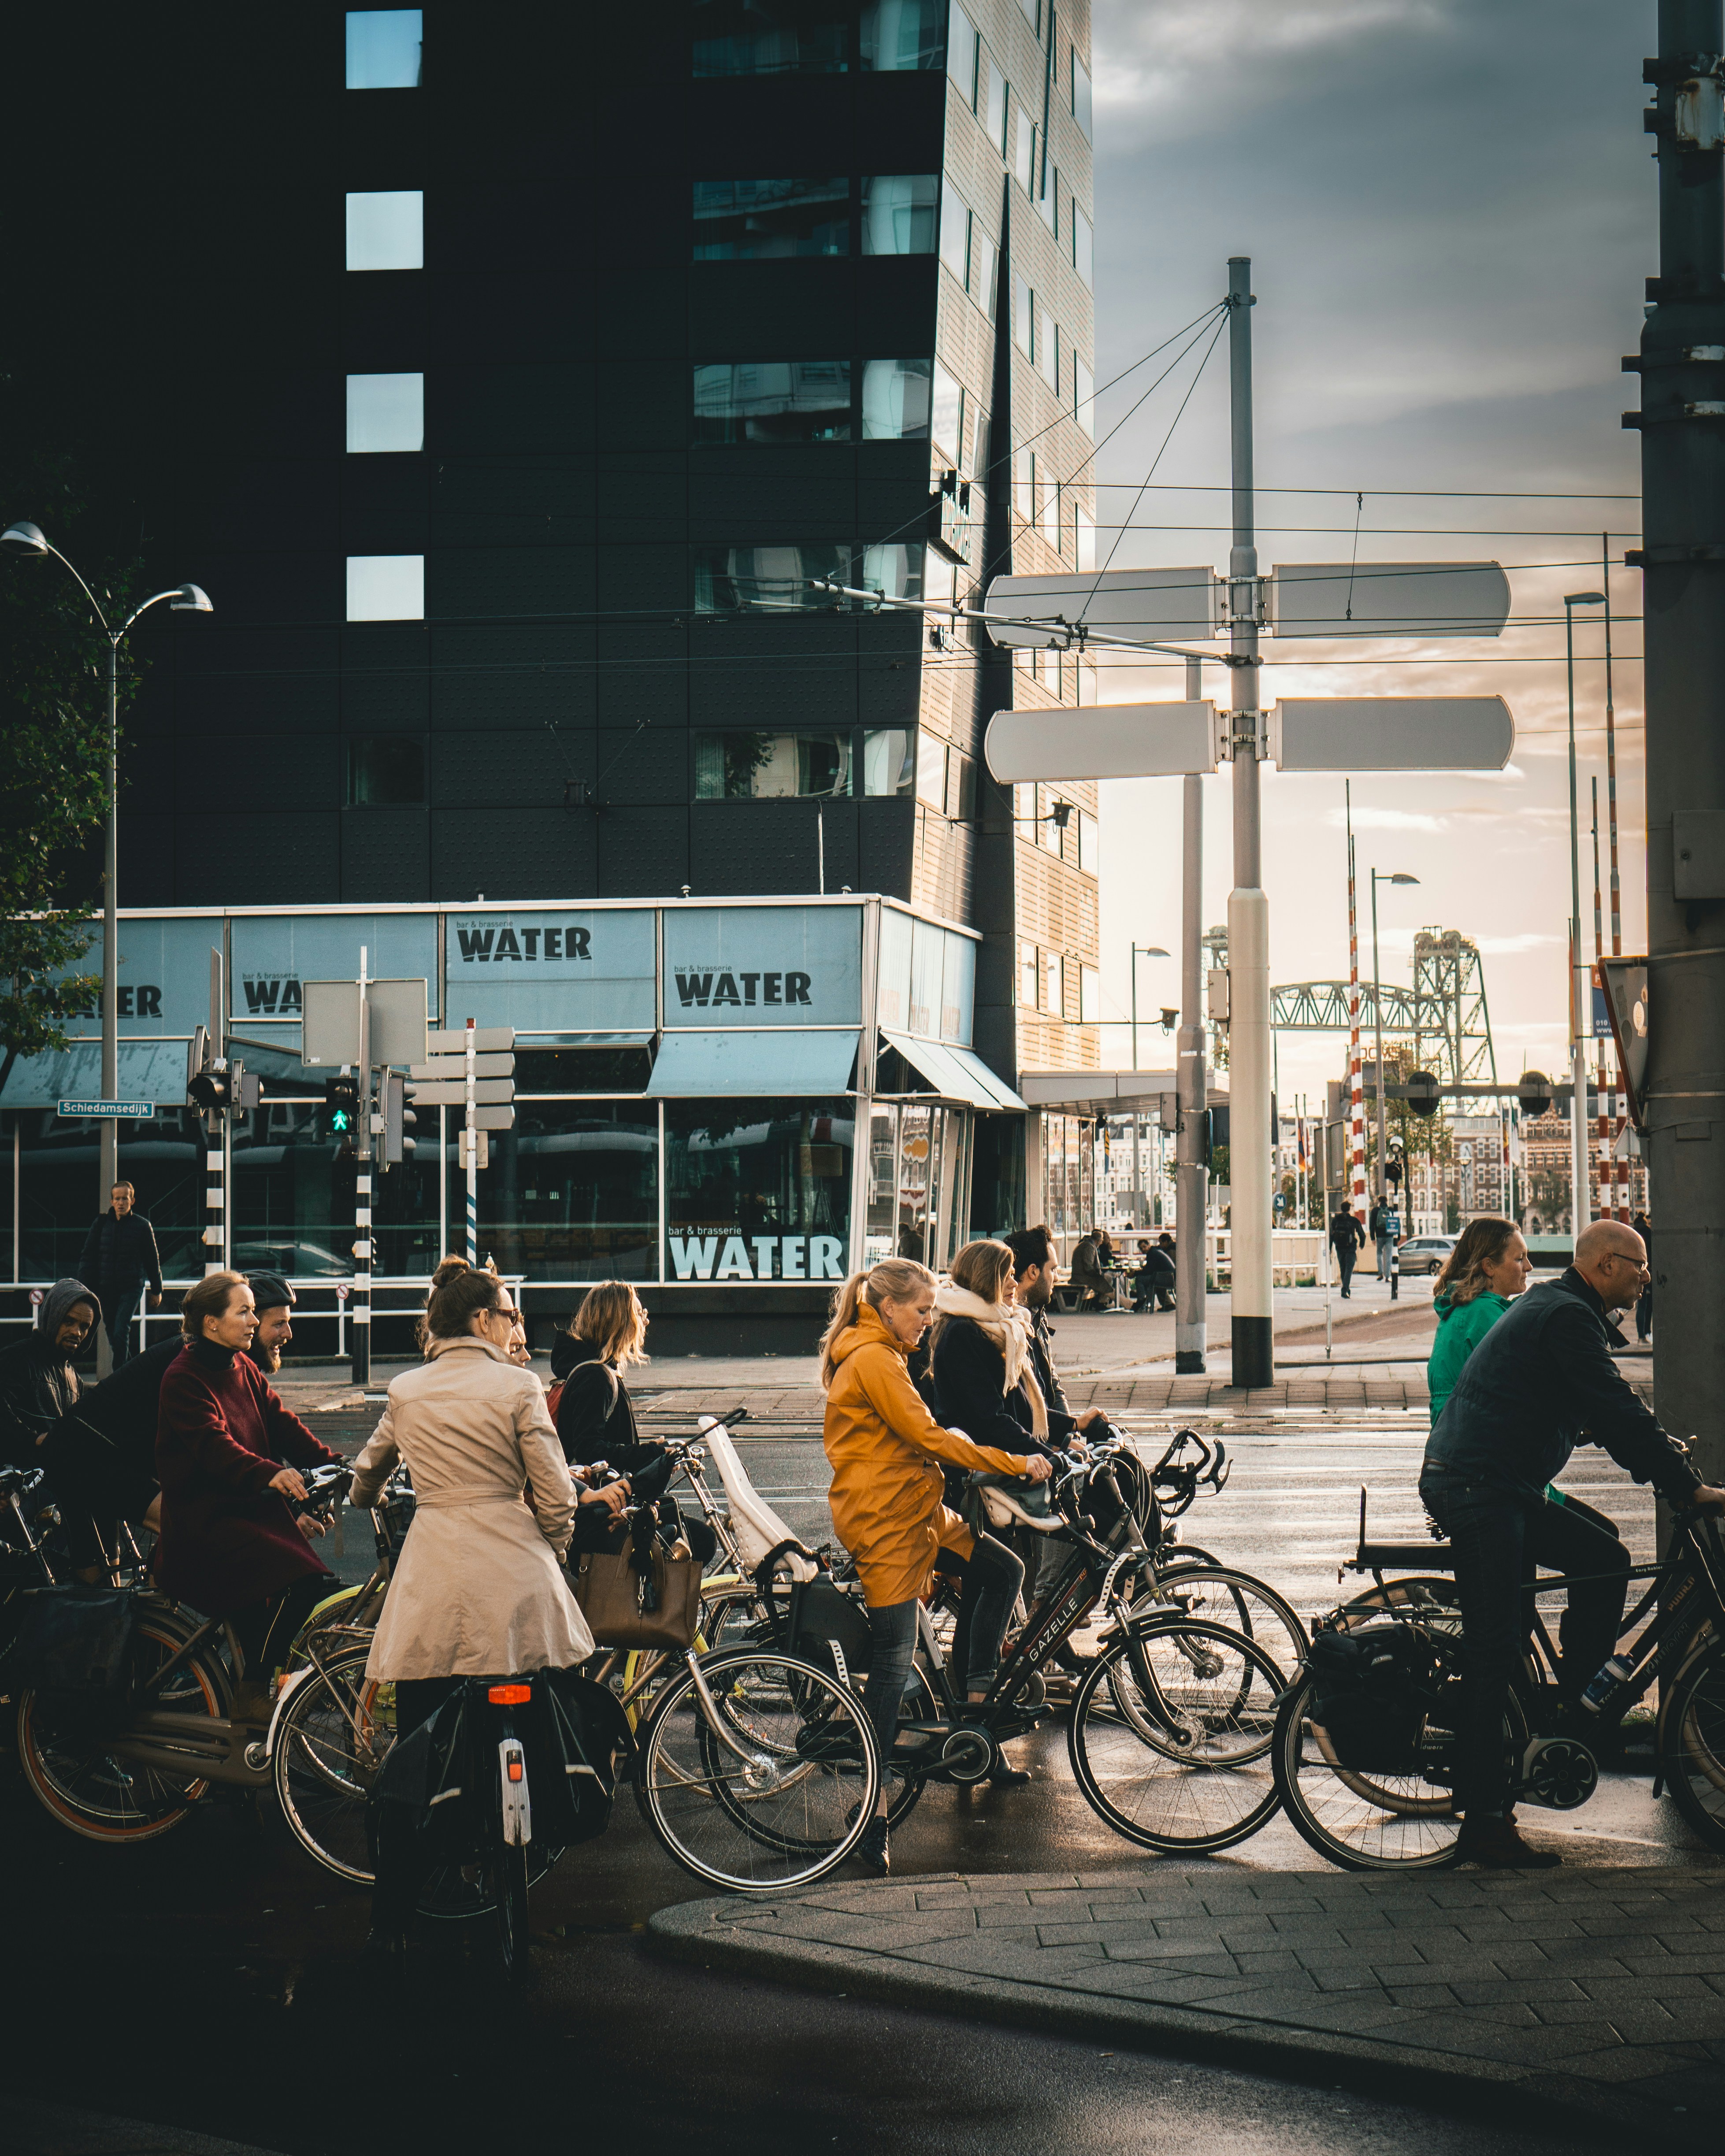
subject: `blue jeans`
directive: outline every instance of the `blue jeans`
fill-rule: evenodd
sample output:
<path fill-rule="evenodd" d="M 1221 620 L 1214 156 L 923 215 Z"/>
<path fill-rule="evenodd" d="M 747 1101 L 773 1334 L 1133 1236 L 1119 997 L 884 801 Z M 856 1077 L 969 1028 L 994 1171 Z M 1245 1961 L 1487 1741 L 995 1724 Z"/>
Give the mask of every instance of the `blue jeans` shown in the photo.
<path fill-rule="evenodd" d="M 1573 1704 L 1615 1646 L 1627 1596 L 1629 1556 L 1605 1517 L 1573 1501 L 1524 1500 L 1499 1488 L 1428 1467 L 1420 1482 L 1420 1498 L 1450 1540 L 1462 1625 L 1462 1695 L 1455 1808 L 1470 1816 L 1502 1816 L 1508 1803 L 1509 1779 L 1502 1737 L 1505 1710 L 1531 1633 L 1534 1605 L 1532 1585 L 1538 1564 L 1578 1575 L 1560 1625 L 1559 1694 L 1565 1704 Z"/>
<path fill-rule="evenodd" d="M 967 1689 L 986 1691 L 998 1673 L 1002 1642 L 1024 1573 L 1018 1556 L 988 1536 L 978 1535 L 968 1559 L 943 1548 L 937 1558 L 942 1571 L 963 1577 L 963 1592 L 953 1640 L 951 1662 L 953 1683 L 962 1697 Z M 901 1706 L 910 1681 L 917 1635 L 916 1599 L 870 1609 L 871 1648 L 865 1704 L 884 1766 L 890 1758 L 896 1735 Z"/>

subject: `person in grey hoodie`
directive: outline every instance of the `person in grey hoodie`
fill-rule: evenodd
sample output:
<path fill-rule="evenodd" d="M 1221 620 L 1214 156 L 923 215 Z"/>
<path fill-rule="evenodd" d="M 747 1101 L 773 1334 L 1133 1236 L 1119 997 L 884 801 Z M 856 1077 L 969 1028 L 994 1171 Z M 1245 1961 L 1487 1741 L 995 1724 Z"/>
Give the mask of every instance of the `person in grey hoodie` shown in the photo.
<path fill-rule="evenodd" d="M 100 1318 L 100 1301 L 80 1281 L 67 1277 L 58 1281 L 47 1291 L 38 1327 L 0 1352 L 0 1458 L 12 1465 L 34 1467 L 44 1465 L 39 1450 L 49 1428 L 78 1401 L 83 1388 L 74 1364 Z"/>

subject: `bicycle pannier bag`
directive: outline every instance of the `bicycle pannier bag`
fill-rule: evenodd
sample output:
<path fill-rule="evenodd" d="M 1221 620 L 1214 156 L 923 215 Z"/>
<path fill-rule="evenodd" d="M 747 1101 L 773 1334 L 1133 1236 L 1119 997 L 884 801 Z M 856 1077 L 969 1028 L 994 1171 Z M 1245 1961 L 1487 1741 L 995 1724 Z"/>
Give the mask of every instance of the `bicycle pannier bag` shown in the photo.
<path fill-rule="evenodd" d="M 0 1670 L 12 1686 L 82 1698 L 92 1705 L 123 1703 L 129 1685 L 129 1656 L 133 1629 L 135 1595 L 130 1589 L 68 1584 L 28 1592 L 27 1615 Z"/>
<path fill-rule="evenodd" d="M 699 1560 L 669 1558 L 655 1542 L 645 1571 L 639 1570 L 629 1548 L 619 1553 L 588 1553 L 581 1556 L 573 1592 L 598 1645 L 603 1647 L 668 1649 L 681 1652 L 693 1644 L 698 1625 L 702 1565 Z"/>
<path fill-rule="evenodd" d="M 1416 1774 L 1422 1767 L 1421 1738 L 1429 1716 L 1437 1709 L 1443 1668 L 1430 1640 L 1420 1627 L 1390 1622 L 1350 1632 L 1319 1631 L 1307 1655 L 1312 1680 L 1311 1721 L 1322 1728 L 1338 1763 L 1348 1768 L 1378 1774 Z"/>
<path fill-rule="evenodd" d="M 847 1671 L 852 1675 L 868 1667 L 872 1635 L 866 1609 L 860 1601 L 847 1594 L 826 1575 L 793 1587 L 788 1623 L 790 1651 L 804 1656 L 838 1673 L 831 1650 L 835 1641 Z"/>

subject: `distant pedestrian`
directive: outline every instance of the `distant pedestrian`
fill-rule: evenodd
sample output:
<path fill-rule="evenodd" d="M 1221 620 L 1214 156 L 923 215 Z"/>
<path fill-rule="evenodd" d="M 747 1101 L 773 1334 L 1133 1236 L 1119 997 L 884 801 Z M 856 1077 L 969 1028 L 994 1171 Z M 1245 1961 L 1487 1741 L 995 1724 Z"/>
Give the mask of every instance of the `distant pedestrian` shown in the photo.
<path fill-rule="evenodd" d="M 1101 1230 L 1093 1226 L 1074 1248 L 1070 1272 L 1070 1286 L 1078 1292 L 1078 1309 L 1101 1311 L 1108 1308 L 1108 1285 L 1100 1252 Z"/>
<path fill-rule="evenodd" d="M 1645 1212 L 1638 1212 L 1634 1216 L 1630 1224 L 1640 1235 L 1645 1248 L 1649 1269 L 1648 1281 L 1636 1303 L 1635 1315 L 1637 1339 L 1640 1344 L 1645 1345 L 1651 1337 L 1654 1295 L 1651 1266 L 1652 1254 L 1651 1219 Z"/>
<path fill-rule="evenodd" d="M 1386 1202 L 1381 1197 L 1372 1207 L 1368 1218 L 1368 1232 L 1373 1245 L 1376 1271 L 1378 1279 L 1387 1279 L 1389 1274 L 1391 1256 L 1390 1212 Z"/>
<path fill-rule="evenodd" d="M 1345 1205 L 1339 1206 L 1330 1224 L 1329 1235 L 1341 1274 L 1341 1295 L 1343 1299 L 1351 1299 L 1351 1281 L 1358 1253 L 1365 1240 L 1365 1231 L 1357 1214 Z"/>
<path fill-rule="evenodd" d="M 135 1210 L 135 1191 L 129 1181 L 112 1185 L 110 1206 L 91 1224 L 80 1260 L 79 1275 L 100 1300 L 115 1369 L 127 1362 L 131 1352 L 131 1332 L 141 1296 L 147 1286 L 151 1309 L 160 1306 L 162 1291 L 162 1267 L 153 1226 L 146 1215 Z"/>
<path fill-rule="evenodd" d="M 1174 1307 L 1175 1266 L 1170 1240 L 1165 1236 L 1155 1245 L 1144 1240 L 1137 1245 L 1139 1262 L 1133 1281 L 1133 1311 L 1142 1313 L 1153 1305 L 1163 1312 Z"/>

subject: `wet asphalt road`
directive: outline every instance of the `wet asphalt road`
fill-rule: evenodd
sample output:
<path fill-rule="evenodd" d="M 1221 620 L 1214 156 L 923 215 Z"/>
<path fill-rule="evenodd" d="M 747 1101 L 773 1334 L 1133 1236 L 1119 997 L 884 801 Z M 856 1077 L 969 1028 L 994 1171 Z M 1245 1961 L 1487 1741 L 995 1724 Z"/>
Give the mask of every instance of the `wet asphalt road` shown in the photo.
<path fill-rule="evenodd" d="M 803 1994 L 656 1960 L 641 1933 L 653 1910 L 706 1891 L 670 1863 L 624 1794 L 604 1839 L 570 1854 L 534 1894 L 536 1979 L 520 1999 L 504 1992 L 489 1923 L 449 1928 L 418 1953 L 397 1992 L 361 1958 L 367 1907 L 303 1858 L 269 1805 L 234 1800 L 211 1807 L 156 1845 L 115 1853 L 74 1840 L 47 1820 L 8 1771 L 0 1812 L 14 1865 L 8 1900 L 6 2048 L 34 2094 L 131 2118 L 154 2119 L 281 2152 L 561 2150 L 602 2137 L 657 2147 L 690 2137 L 712 2153 L 774 2148 L 952 2156 L 1245 2149 L 1281 2153 L 1404 2149 L 1493 2156 L 1573 2144 L 1486 2110 L 1440 2114 L 1317 2083 L 1306 2086 L 864 2002 Z M 1303 1614 L 1337 1599 L 1334 1554 L 1351 1542 L 1361 1478 L 1382 1485 L 1382 1530 L 1411 1532 L 1409 1490 L 1420 1434 L 1396 1418 L 1341 1430 L 1309 1415 L 1275 1430 L 1234 1432 L 1235 1483 L 1193 1527 L 1193 1537 L 1282 1584 Z M 1037 1779 L 1022 1792 L 932 1790 L 893 1846 L 900 1874 L 1139 1861 L 1082 1804 L 1057 1723 L 1015 1748 Z M 1528 1821 L 1561 1832 L 1572 1860 L 1656 1864 L 1687 1851 L 1640 1779 L 1614 1774 L 1586 1813 Z M 757 1430 L 744 1444 L 752 1477 L 806 1539 L 828 1532 L 824 1460 L 814 1437 Z M 1218 1866 L 1317 1868 L 1319 1861 L 1278 1820 Z M 344 1576 L 362 1577 L 371 1558 L 366 1523 L 350 1520 L 332 1559 Z M 1579 1484 L 1643 1539 L 1631 1493 Z M 346 1450 L 370 1418 L 341 1417 Z M 90 2148 L 87 2137 L 30 2147 Z"/>

